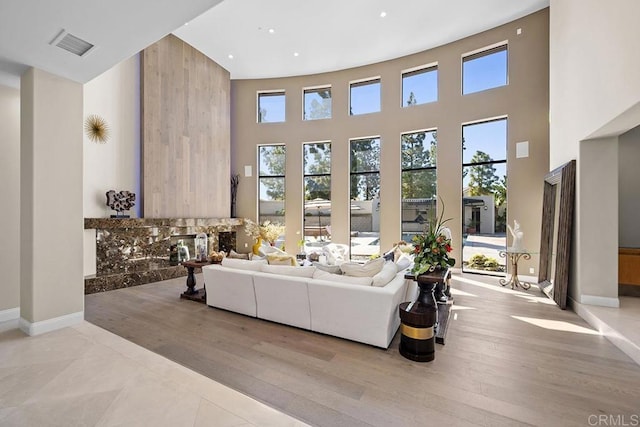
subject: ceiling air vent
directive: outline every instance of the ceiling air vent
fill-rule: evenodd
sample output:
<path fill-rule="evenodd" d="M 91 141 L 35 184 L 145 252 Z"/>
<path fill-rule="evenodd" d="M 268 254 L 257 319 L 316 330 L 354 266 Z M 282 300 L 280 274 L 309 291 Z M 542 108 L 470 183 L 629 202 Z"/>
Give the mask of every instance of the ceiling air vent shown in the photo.
<path fill-rule="evenodd" d="M 73 35 L 69 33 L 65 30 L 62 30 L 54 39 L 50 44 L 61 48 L 78 56 L 83 57 L 89 53 L 94 47 L 94 45 Z"/>

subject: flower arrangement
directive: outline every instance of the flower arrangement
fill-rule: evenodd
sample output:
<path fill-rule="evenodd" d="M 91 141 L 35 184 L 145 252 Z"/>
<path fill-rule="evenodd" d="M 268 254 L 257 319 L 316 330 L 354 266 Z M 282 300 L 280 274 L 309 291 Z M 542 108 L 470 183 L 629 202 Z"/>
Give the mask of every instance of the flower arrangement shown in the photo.
<path fill-rule="evenodd" d="M 282 235 L 285 231 L 285 226 L 281 224 L 272 222 L 268 220 L 259 225 L 250 219 L 245 219 L 245 231 L 246 235 L 255 239 L 261 238 L 273 245 L 280 235 Z"/>
<path fill-rule="evenodd" d="M 411 271 L 417 276 L 423 274 L 434 271 L 438 268 L 446 268 L 455 264 L 455 259 L 448 256 L 452 249 L 449 230 L 442 225 L 451 219 L 450 218 L 443 221 L 444 207 L 439 217 L 434 217 L 428 221 L 425 230 L 422 234 L 414 236 L 412 240 L 414 245 L 414 265 Z"/>

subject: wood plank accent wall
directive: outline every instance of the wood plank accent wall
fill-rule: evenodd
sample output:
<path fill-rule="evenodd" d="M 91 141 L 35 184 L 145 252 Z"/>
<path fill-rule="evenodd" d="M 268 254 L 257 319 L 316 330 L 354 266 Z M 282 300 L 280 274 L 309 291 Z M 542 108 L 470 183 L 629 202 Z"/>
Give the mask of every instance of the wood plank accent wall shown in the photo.
<path fill-rule="evenodd" d="M 143 216 L 147 218 L 167 218 L 230 217 L 230 76 L 229 72 L 189 45 L 172 34 L 143 50 L 141 69 L 142 113 L 142 208 Z"/>

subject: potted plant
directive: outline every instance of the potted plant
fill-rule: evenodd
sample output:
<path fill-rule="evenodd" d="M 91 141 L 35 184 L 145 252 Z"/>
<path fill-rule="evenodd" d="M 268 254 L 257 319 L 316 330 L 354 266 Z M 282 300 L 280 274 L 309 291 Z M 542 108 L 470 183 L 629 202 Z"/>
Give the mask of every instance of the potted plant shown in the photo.
<path fill-rule="evenodd" d="M 423 233 L 413 237 L 414 253 L 414 265 L 411 272 L 417 276 L 434 271 L 437 269 L 444 269 L 455 264 L 455 259 L 449 256 L 452 249 L 449 230 L 442 225 L 451 219 L 443 220 L 444 210 L 444 204 L 443 209 L 439 217 L 434 216 L 428 220 Z"/>

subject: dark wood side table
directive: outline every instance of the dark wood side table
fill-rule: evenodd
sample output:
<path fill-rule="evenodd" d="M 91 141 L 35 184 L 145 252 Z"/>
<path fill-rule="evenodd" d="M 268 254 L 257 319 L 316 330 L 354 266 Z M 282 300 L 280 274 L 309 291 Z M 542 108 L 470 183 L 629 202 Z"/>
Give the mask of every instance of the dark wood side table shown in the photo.
<path fill-rule="evenodd" d="M 186 299 L 203 303 L 206 303 L 206 287 L 203 283 L 203 288 L 199 289 L 195 288 L 196 284 L 195 271 L 196 268 L 201 269 L 203 266 L 211 264 L 207 261 L 203 262 L 199 262 L 194 260 L 184 261 L 180 264 L 186 268 L 188 273 L 186 281 L 186 285 L 187 287 L 186 291 L 181 294 L 180 297 Z"/>

